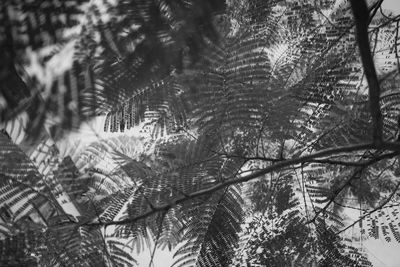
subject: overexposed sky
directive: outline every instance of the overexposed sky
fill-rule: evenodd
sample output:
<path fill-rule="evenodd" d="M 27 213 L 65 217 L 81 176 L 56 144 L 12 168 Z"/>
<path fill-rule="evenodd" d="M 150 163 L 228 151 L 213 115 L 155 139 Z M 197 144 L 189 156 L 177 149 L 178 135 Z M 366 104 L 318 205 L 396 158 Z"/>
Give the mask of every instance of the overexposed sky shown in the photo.
<path fill-rule="evenodd" d="M 378 239 L 371 238 L 363 242 L 364 248 L 365 248 L 370 260 L 374 267 L 400 267 L 400 244 L 395 241 L 387 242 L 382 237 Z"/>
<path fill-rule="evenodd" d="M 382 4 L 382 8 L 389 10 L 391 10 L 395 15 L 400 14 L 400 0 L 384 0 Z M 400 264 L 399 265 L 400 267 Z"/>

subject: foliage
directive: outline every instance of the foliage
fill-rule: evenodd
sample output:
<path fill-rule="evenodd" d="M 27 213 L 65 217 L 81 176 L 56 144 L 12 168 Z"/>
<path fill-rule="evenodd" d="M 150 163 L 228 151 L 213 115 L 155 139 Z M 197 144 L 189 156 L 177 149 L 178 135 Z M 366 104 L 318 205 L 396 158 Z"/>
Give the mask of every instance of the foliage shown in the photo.
<path fill-rule="evenodd" d="M 236 266 L 243 266 L 246 262 L 252 266 L 324 266 L 371 266 L 365 255 L 341 240 L 335 233 L 336 227 L 341 227 L 341 218 L 336 214 L 329 214 L 336 218 L 328 223 L 322 219 L 317 220 L 312 224 L 308 224 L 306 214 L 299 204 L 299 202 L 290 186 L 284 185 L 278 187 L 275 199 L 276 203 L 261 214 L 253 217 L 250 222 L 246 224 L 241 239 L 244 244 L 238 251 L 236 255 Z"/>
<path fill-rule="evenodd" d="M 364 241 L 367 236 L 400 242 L 398 210 L 399 168 L 399 78 L 398 43 L 399 17 L 388 15 L 380 8 L 382 1 L 366 4 L 362 1 L 323 0 L 310 3 L 306 1 L 189 0 L 79 1 L 6 1 L 0 3 L 0 53 L 3 60 L 0 66 L 0 233 L 0 265 L 79 266 L 129 266 L 138 264 L 134 256 L 149 248 L 152 262 L 157 249 L 174 250 L 174 266 L 371 266 L 361 247 L 352 247 L 352 240 Z M 101 131 L 94 129 L 97 141 L 85 143 L 86 128 L 104 121 Z M 348 213 L 350 209 L 360 213 L 357 218 Z M 349 237 L 349 229 L 359 234 Z"/>

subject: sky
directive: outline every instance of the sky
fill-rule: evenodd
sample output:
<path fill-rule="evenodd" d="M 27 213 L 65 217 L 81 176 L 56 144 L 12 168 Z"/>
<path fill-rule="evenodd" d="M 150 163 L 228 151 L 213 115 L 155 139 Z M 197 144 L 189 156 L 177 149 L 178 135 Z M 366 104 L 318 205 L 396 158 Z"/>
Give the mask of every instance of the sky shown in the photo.
<path fill-rule="evenodd" d="M 389 242 L 391 243 L 386 242 L 383 238 L 379 239 L 373 239 L 371 238 L 364 242 L 363 244 L 369 257 L 369 259 L 374 265 L 374 267 L 400 267 L 400 244 L 395 242 Z"/>
<path fill-rule="evenodd" d="M 385 9 L 391 10 L 395 15 L 400 14 L 400 0 L 384 0 L 382 4 L 382 8 Z"/>

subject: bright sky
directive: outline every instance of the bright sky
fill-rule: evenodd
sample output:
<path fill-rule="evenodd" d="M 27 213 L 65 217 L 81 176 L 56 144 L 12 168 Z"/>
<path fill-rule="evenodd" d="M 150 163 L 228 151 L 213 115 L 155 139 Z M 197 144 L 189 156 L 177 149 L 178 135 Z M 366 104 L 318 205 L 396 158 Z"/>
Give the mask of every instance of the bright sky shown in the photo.
<path fill-rule="evenodd" d="M 369 255 L 369 259 L 374 265 L 374 267 L 400 267 L 400 244 L 394 241 L 390 242 L 386 242 L 383 238 L 379 239 L 370 239 L 362 243 L 366 249 L 367 254 Z"/>
<path fill-rule="evenodd" d="M 400 14 L 400 0 L 384 0 L 382 4 L 382 7 L 385 9 L 391 10 L 395 15 Z"/>

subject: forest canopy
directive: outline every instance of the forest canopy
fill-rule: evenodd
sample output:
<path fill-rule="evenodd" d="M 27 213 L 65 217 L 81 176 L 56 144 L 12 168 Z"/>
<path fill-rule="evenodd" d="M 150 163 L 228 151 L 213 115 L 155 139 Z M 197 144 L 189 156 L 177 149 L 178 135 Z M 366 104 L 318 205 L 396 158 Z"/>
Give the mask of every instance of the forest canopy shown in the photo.
<path fill-rule="evenodd" d="M 373 239 L 400 243 L 399 194 L 400 180 L 400 100 L 399 27 L 400 17 L 382 8 L 383 0 L 319 0 L 313 1 L 267 0 L 2 0 L 0 7 L 0 266 L 141 266 L 140 255 L 149 254 L 148 267 L 153 266 L 159 251 L 170 251 L 173 267 L 196 266 L 373 266 L 370 254 L 364 249 L 363 242 Z"/>

